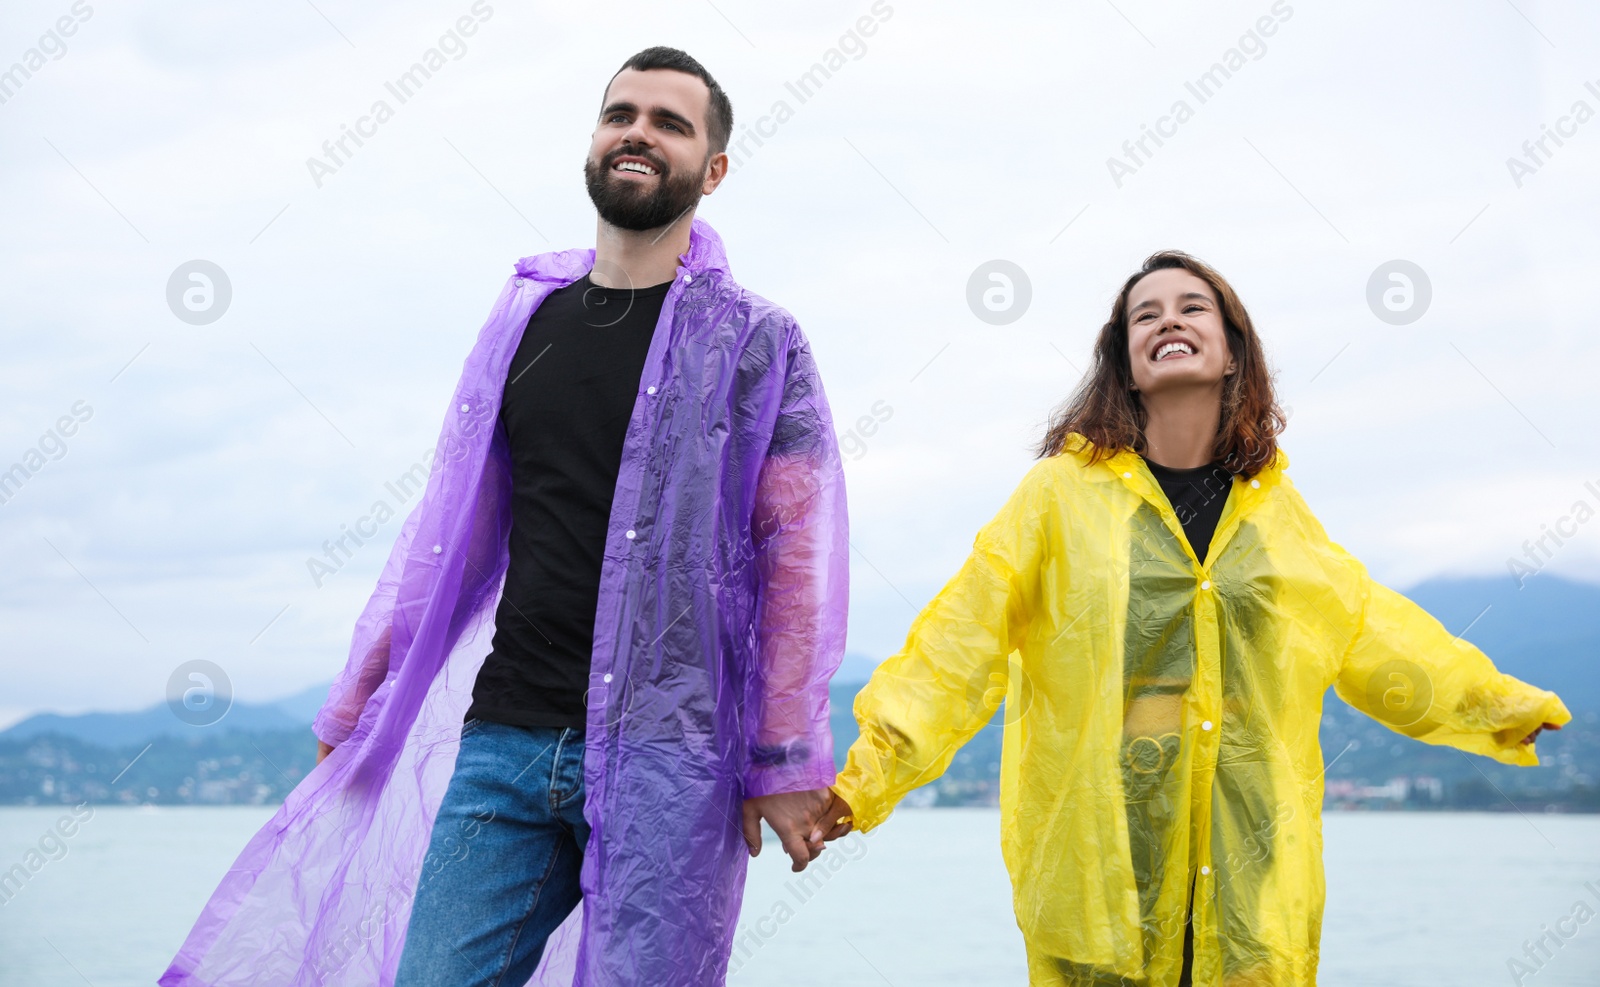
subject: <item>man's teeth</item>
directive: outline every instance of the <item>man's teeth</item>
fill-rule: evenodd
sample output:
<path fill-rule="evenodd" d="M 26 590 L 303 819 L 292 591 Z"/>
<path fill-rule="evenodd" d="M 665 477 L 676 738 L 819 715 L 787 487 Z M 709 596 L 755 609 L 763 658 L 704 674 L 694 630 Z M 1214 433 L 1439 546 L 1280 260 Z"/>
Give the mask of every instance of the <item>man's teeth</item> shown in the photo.
<path fill-rule="evenodd" d="M 654 169 L 640 162 L 623 162 L 615 166 L 615 170 L 622 171 L 630 171 L 652 176 L 658 173 Z"/>
<path fill-rule="evenodd" d="M 1186 355 L 1193 355 L 1194 351 L 1189 344 L 1175 341 L 1164 345 L 1156 353 L 1155 360 L 1159 361 L 1174 353 L 1182 353 Z"/>

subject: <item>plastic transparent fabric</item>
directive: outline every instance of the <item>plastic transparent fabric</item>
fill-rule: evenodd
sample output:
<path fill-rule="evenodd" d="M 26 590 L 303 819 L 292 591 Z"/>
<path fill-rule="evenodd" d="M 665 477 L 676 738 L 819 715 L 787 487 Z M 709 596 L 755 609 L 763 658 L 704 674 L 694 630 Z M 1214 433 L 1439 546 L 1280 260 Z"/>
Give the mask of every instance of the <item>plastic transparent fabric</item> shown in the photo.
<path fill-rule="evenodd" d="M 847 528 L 842 471 L 828 407 L 806 339 L 788 313 L 734 283 L 716 232 L 698 218 L 649 352 L 626 436 L 603 564 L 588 703 L 585 814 L 593 829 L 581 876 L 585 902 L 552 938 L 533 984 L 545 985 L 643 983 L 700 987 L 723 983 L 748 859 L 738 822 L 746 796 L 828 786 L 834 780 L 826 686 L 843 653 L 847 602 Z M 413 889 L 423 868 L 450 862 L 424 860 L 433 819 L 449 778 L 508 557 L 510 469 L 498 412 L 507 370 L 531 311 L 547 294 L 590 270 L 593 251 L 565 251 L 523 259 L 503 290 L 469 357 L 447 413 L 426 495 L 404 526 L 354 634 L 350 656 L 313 728 L 335 751 L 301 783 L 234 863 L 160 983 L 169 986 L 391 984 L 403 945 Z"/>
<path fill-rule="evenodd" d="M 1516 764 L 1537 764 L 1533 748 L 1518 742 L 1543 723 L 1571 719 L 1558 697 L 1499 673 L 1479 649 L 1454 637 L 1421 608 L 1379 584 L 1323 530 L 1288 479 L 1286 455 L 1251 480 L 1235 478 L 1206 560 L 1195 560 L 1176 516 L 1140 457 L 1127 451 L 1089 467 L 1081 435 L 1063 453 L 1035 465 L 991 523 L 979 532 L 967 562 L 914 621 L 903 649 L 880 666 L 854 705 L 861 732 L 836 785 L 864 831 L 882 824 L 904 793 L 941 775 L 960 745 L 992 718 L 1002 696 L 1007 702 L 1001 771 L 1002 841 L 1034 985 L 1134 983 L 1171 987 L 1180 977 L 1188 888 L 1194 887 L 1194 983 L 1296 986 L 1314 983 L 1324 895 L 1320 824 L 1323 766 L 1317 731 L 1327 688 L 1400 733 Z"/>

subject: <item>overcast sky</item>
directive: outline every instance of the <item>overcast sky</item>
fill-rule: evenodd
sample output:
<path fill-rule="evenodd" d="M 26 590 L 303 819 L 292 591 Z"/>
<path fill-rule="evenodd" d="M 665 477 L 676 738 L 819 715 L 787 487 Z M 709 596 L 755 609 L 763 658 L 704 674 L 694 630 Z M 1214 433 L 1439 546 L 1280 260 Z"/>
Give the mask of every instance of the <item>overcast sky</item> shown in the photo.
<path fill-rule="evenodd" d="M 1600 581 L 1600 522 L 1578 522 L 1577 502 L 1600 508 L 1595 275 L 1600 185 L 1600 10 L 1583 2 L 1228 2 L 912 3 L 908 0 L 537 5 L 500 1 L 216 3 L 10 2 L 0 25 L 0 104 L 0 468 L 32 463 L 0 507 L 0 724 L 37 710 L 131 709 L 160 701 L 174 667 L 200 657 L 224 666 L 240 699 L 267 700 L 331 678 L 400 521 L 393 521 L 318 588 L 305 562 L 362 515 L 431 447 L 463 359 L 516 257 L 594 242 L 594 219 L 580 172 L 604 84 L 627 55 L 656 43 L 686 48 L 719 78 L 736 106 L 735 137 L 760 127 L 735 173 L 699 211 L 724 237 L 736 278 L 794 312 L 812 341 L 845 446 L 853 544 L 850 649 L 878 660 L 898 648 L 913 614 L 951 574 L 1028 465 L 1045 416 L 1074 386 L 1117 285 L 1151 251 L 1174 246 L 1205 257 L 1236 284 L 1261 331 L 1293 422 L 1283 438 L 1294 480 L 1331 534 L 1395 587 L 1443 574 L 1498 574 L 1549 526 L 1572 532 L 1544 570 Z M 168 280 L 194 259 L 220 267 L 232 291 L 219 319 L 190 325 L 168 303 Z M 1032 299 L 997 326 L 968 307 L 968 280 L 995 259 L 1021 267 Z M 349 127 L 368 134 L 330 165 L 322 147 Z M 433 47 L 437 69 L 417 87 L 399 81 Z M 1412 265 L 1410 300 L 1384 267 L 1396 259 Z M 1374 272 L 1400 311 L 1368 305 Z"/>

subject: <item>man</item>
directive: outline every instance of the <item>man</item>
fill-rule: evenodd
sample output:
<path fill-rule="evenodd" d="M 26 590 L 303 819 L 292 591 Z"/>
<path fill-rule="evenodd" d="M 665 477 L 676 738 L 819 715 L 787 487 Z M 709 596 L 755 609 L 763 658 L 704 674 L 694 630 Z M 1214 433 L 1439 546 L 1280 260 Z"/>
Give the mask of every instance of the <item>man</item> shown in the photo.
<path fill-rule="evenodd" d="M 834 777 L 825 688 L 844 650 L 847 544 L 843 480 L 831 420 L 808 344 L 789 314 L 733 282 L 717 234 L 692 214 L 727 174 L 732 111 L 726 95 L 700 63 L 676 49 L 651 48 L 631 58 L 608 84 L 584 172 L 599 217 L 596 249 L 525 257 L 495 304 L 452 399 L 426 496 L 407 522 L 357 628 L 349 662 L 316 721 L 320 763 L 238 861 L 161 983 L 170 985 L 344 983 L 420 985 L 637 984 L 701 986 L 724 982 L 748 856 L 758 852 L 765 819 L 799 871 L 822 850 L 816 820 Z M 473 647 L 492 610 L 492 650 Z"/>

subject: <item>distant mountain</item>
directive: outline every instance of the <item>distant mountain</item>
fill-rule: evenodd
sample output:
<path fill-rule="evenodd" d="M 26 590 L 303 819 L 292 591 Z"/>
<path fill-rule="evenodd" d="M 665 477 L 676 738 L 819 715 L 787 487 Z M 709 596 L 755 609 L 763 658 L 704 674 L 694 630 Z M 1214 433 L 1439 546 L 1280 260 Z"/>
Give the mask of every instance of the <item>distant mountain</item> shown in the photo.
<path fill-rule="evenodd" d="M 314 686 L 293 695 L 269 704 L 270 707 L 278 710 L 289 716 L 298 723 L 303 723 L 309 726 L 327 699 L 332 681 Z"/>
<path fill-rule="evenodd" d="M 0 739 L 23 740 L 51 734 L 107 748 L 141 744 L 159 737 L 190 739 L 204 732 L 241 732 L 256 733 L 308 729 L 327 696 L 332 682 L 313 686 L 284 699 L 262 704 L 235 702 L 221 720 L 209 727 L 195 727 L 178 720 L 164 703 L 133 712 L 95 712 L 73 715 L 44 713 L 31 716 L 0 732 Z M 858 653 L 846 653 L 834 681 L 859 684 L 865 682 L 878 662 Z"/>
<path fill-rule="evenodd" d="M 1431 579 L 1404 592 L 1449 628 L 1484 650 L 1502 671 L 1558 693 L 1573 711 L 1600 711 L 1600 585 L 1576 582 L 1537 574 L 1519 590 L 1511 577 Z M 36 714 L 0 732 L 0 738 L 23 739 L 53 733 L 112 748 L 161 736 L 191 737 L 197 729 L 178 720 L 163 703 L 134 713 Z M 326 682 L 275 702 L 260 704 L 236 703 L 214 727 L 218 731 L 260 732 L 308 727 L 326 697 L 331 684 Z M 833 680 L 836 697 L 844 696 L 844 713 L 858 686 L 866 682 L 879 662 L 861 653 L 846 653 Z"/>
<path fill-rule="evenodd" d="M 1508 810 L 1514 803 L 1525 811 L 1600 811 L 1600 587 L 1539 575 L 1519 590 L 1511 578 L 1435 579 L 1406 592 L 1447 627 L 1483 649 L 1503 671 L 1560 694 L 1576 718 L 1564 731 L 1540 739 L 1541 767 L 1515 768 L 1407 739 L 1345 705 L 1329 692 L 1321 730 L 1330 807 Z M 236 703 L 218 723 L 201 729 L 181 723 L 163 704 L 139 712 L 35 715 L 0 733 L 0 804 L 45 804 L 80 800 L 175 804 L 272 804 L 310 770 L 316 749 L 308 728 L 330 689 L 326 683 L 269 704 Z M 908 797 L 908 805 L 995 804 L 1003 712 L 959 750 L 945 776 Z M 830 686 L 832 734 L 839 763 L 858 735 L 851 703 L 878 663 L 865 655 L 847 653 Z"/>
<path fill-rule="evenodd" d="M 24 740 L 48 734 L 58 735 L 101 747 L 114 748 L 151 741 L 160 737 L 192 738 L 203 733 L 264 732 L 307 729 L 327 696 L 331 683 L 312 687 L 278 701 L 262 704 L 235 702 L 218 722 L 205 727 L 197 727 L 180 721 L 164 703 L 135 712 L 96 712 L 74 715 L 48 713 L 32 715 L 0 733 L 0 739 Z"/>
<path fill-rule="evenodd" d="M 862 654 L 847 652 L 844 656 L 839 668 L 831 680 L 836 683 L 850 683 L 861 684 L 866 682 L 879 662 Z"/>
<path fill-rule="evenodd" d="M 1572 711 L 1600 711 L 1600 586 L 1543 575 L 1531 576 L 1520 590 L 1509 575 L 1504 577 L 1430 580 L 1408 590 L 1405 594 L 1434 615 L 1446 628 L 1482 649 L 1504 673 L 1558 693 Z"/>

